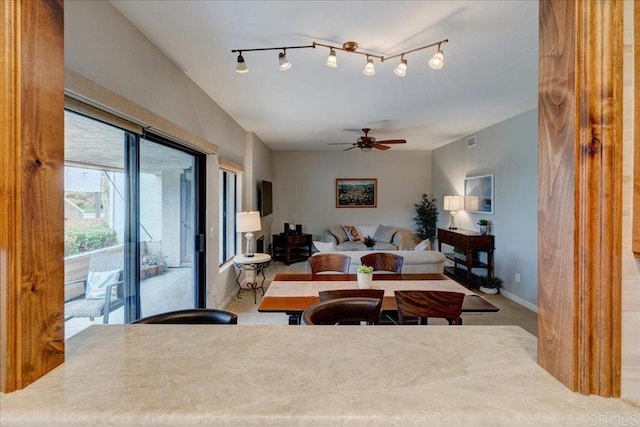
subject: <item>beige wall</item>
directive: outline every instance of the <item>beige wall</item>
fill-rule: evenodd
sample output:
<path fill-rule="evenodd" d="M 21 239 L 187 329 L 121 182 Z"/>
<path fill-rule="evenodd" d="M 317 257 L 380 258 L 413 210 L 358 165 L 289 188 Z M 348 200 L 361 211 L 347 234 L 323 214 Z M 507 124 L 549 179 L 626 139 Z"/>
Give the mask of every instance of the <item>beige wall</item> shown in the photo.
<path fill-rule="evenodd" d="M 634 109 L 633 94 L 634 90 L 633 61 L 633 1 L 624 1 L 624 62 L 623 153 L 623 236 L 622 300 L 622 380 L 621 395 L 640 403 L 640 260 L 634 258 L 631 245 L 632 237 L 633 172 L 640 165 L 633 165 L 634 146 L 633 141 L 633 115 Z"/>
<path fill-rule="evenodd" d="M 375 151 L 365 153 L 358 150 L 324 152 L 302 151 L 273 153 L 274 189 L 274 206 L 273 233 L 282 232 L 284 222 L 303 224 L 303 231 L 319 237 L 331 224 L 371 225 L 385 224 L 413 229 L 414 203 L 418 202 L 422 193 L 431 193 L 431 152 L 427 151 L 410 152 L 391 149 L 385 152 Z M 335 208 L 335 182 L 336 178 L 378 178 L 378 208 Z"/>
<path fill-rule="evenodd" d="M 440 226 L 447 227 L 451 215 L 442 209 L 444 195 L 464 195 L 464 176 L 493 174 L 495 187 L 494 202 L 494 214 L 485 214 L 458 212 L 455 218 L 457 228 L 479 230 L 477 223 L 480 218 L 489 219 L 491 234 L 495 235 L 495 275 L 504 280 L 503 295 L 535 310 L 537 294 L 537 151 L 537 109 L 534 109 L 475 133 L 477 146 L 468 149 L 466 137 L 433 151 L 433 192 L 437 199 L 440 212 Z M 520 283 L 515 282 L 515 273 L 520 274 Z"/>

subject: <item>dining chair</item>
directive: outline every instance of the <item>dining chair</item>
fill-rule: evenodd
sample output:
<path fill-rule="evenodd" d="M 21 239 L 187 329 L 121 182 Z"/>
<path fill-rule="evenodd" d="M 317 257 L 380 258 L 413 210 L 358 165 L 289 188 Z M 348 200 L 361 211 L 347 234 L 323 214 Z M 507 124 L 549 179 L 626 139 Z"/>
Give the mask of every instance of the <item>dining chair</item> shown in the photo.
<path fill-rule="evenodd" d="M 361 264 L 373 267 L 374 271 L 385 271 L 399 274 L 402 272 L 403 258 L 402 256 L 384 252 L 373 252 L 375 253 L 368 254 L 361 257 Z"/>
<path fill-rule="evenodd" d="M 302 325 L 326 325 L 357 324 L 364 322 L 369 325 L 373 325 L 379 323 L 380 312 L 382 300 L 377 298 L 339 298 L 317 303 L 307 308 L 302 315 Z"/>
<path fill-rule="evenodd" d="M 394 291 L 398 310 L 398 316 L 399 324 L 410 324 L 409 319 L 414 318 L 418 318 L 418 324 L 427 324 L 428 317 L 435 318 L 443 318 L 447 320 L 450 325 L 462 325 L 461 316 L 462 306 L 465 294 L 457 292 L 441 291 L 414 291 Z"/>
<path fill-rule="evenodd" d="M 328 301 L 333 299 L 344 298 L 376 298 L 382 300 L 384 296 L 384 289 L 337 289 L 333 290 L 319 291 L 319 295 L 320 301 Z"/>
<path fill-rule="evenodd" d="M 313 256 L 308 259 L 311 269 L 312 274 L 315 274 L 323 272 L 328 272 L 349 273 L 349 269 L 351 258 L 346 255 L 334 253 L 327 253 L 325 254 L 321 253 Z"/>
<path fill-rule="evenodd" d="M 237 324 L 238 320 L 237 315 L 228 311 L 213 309 L 186 309 L 153 315 L 134 321 L 133 324 Z"/>

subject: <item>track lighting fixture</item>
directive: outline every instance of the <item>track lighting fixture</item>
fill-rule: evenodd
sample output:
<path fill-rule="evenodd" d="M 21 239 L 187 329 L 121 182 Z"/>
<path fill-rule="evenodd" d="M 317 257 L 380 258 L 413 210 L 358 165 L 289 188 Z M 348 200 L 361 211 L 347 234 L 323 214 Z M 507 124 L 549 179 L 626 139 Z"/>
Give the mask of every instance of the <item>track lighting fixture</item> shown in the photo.
<path fill-rule="evenodd" d="M 284 49 L 283 52 L 279 53 L 279 70 L 283 71 L 288 69 L 292 67 L 290 66 L 292 65 L 288 60 L 286 56 L 286 49 Z"/>
<path fill-rule="evenodd" d="M 325 63 L 325 66 L 332 68 L 336 68 L 338 67 L 337 63 L 337 59 L 335 50 L 332 47 Z"/>
<path fill-rule="evenodd" d="M 350 41 L 343 43 L 342 47 L 315 42 L 310 45 L 245 49 L 239 50 L 232 50 L 233 53 L 239 53 L 235 72 L 244 73 L 250 71 L 242 55 L 243 52 L 260 51 L 280 50 L 279 57 L 279 69 L 283 71 L 289 69 L 291 65 L 286 56 L 286 49 L 304 49 L 320 47 L 325 47 L 330 49 L 329 55 L 326 60 L 325 65 L 332 68 L 337 68 L 337 63 L 336 50 L 339 50 L 360 55 L 366 56 L 367 63 L 362 73 L 367 76 L 371 76 L 375 75 L 375 71 L 374 58 L 380 60 L 381 63 L 400 56 L 400 62 L 394 70 L 394 74 L 400 77 L 405 77 L 407 70 L 407 62 L 405 55 L 418 51 L 432 47 L 437 46 L 437 51 L 435 55 L 428 60 L 428 65 L 433 69 L 441 69 L 444 65 L 444 55 L 441 49 L 441 45 L 448 42 L 448 38 L 437 42 L 393 55 L 387 56 L 358 51 L 358 43 Z"/>
<path fill-rule="evenodd" d="M 373 59 L 369 58 L 367 59 L 367 63 L 363 71 L 363 74 L 367 76 L 371 76 L 375 75 L 375 69 L 373 61 Z"/>
<path fill-rule="evenodd" d="M 395 68 L 394 73 L 396 75 L 400 77 L 404 77 L 406 76 L 407 66 L 407 60 L 402 57 L 401 60 L 400 64 Z"/>
<path fill-rule="evenodd" d="M 439 69 L 443 68 L 444 64 L 444 55 L 440 47 L 440 44 L 438 44 L 438 49 L 436 53 L 428 62 L 428 65 L 433 69 Z"/>
<path fill-rule="evenodd" d="M 236 72 L 239 73 L 246 73 L 250 70 L 249 69 L 246 64 L 241 52 L 240 52 L 237 59 Z"/>

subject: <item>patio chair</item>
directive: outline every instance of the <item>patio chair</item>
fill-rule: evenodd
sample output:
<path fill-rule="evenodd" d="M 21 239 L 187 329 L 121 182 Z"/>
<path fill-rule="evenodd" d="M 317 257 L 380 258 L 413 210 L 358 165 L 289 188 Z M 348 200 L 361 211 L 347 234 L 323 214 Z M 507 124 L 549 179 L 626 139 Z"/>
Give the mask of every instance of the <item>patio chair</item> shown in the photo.
<path fill-rule="evenodd" d="M 398 255 L 384 252 L 373 252 L 375 253 L 368 254 L 361 257 L 361 264 L 364 265 L 374 267 L 374 272 L 379 271 L 385 271 L 400 274 L 402 273 L 403 257 Z"/>
<path fill-rule="evenodd" d="M 408 319 L 413 318 L 418 318 L 418 324 L 426 324 L 429 317 L 446 319 L 450 325 L 461 325 L 462 321 L 460 316 L 465 295 L 463 293 L 443 291 L 394 291 L 397 304 L 399 321 L 400 324 L 409 324 Z"/>
<path fill-rule="evenodd" d="M 238 320 L 237 315 L 228 311 L 213 309 L 186 309 L 153 315 L 137 320 L 131 323 L 138 324 L 237 324 Z"/>
<path fill-rule="evenodd" d="M 109 313 L 124 305 L 123 272 L 124 256 L 122 250 L 115 251 L 102 251 L 92 254 L 90 259 L 87 279 L 78 280 L 65 283 L 65 287 L 82 282 L 84 287 L 84 294 L 77 298 L 65 303 L 65 319 L 87 317 L 92 321 L 97 317 L 103 316 L 103 324 L 109 324 Z"/>
<path fill-rule="evenodd" d="M 307 308 L 302 315 L 302 325 L 332 325 L 351 324 L 365 322 L 369 325 L 374 325 L 379 322 L 382 300 L 378 298 L 339 298 L 317 303 Z"/>
<path fill-rule="evenodd" d="M 308 259 L 311 268 L 312 274 L 315 274 L 323 272 L 329 272 L 348 273 L 351 259 L 350 257 L 345 255 L 331 253 L 333 254 L 316 254 Z"/>

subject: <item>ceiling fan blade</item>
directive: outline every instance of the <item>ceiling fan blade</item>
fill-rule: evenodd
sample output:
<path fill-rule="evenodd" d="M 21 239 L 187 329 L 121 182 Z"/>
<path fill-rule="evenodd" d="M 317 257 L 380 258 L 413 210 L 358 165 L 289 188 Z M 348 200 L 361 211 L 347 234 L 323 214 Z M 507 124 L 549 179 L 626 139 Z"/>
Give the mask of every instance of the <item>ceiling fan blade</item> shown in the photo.
<path fill-rule="evenodd" d="M 343 150 L 343 151 L 347 151 L 351 150 L 355 148 L 359 148 L 356 146 L 355 146 L 348 148 Z"/>
<path fill-rule="evenodd" d="M 391 148 L 385 145 L 378 144 L 374 144 L 373 147 L 374 148 L 381 150 L 387 150 Z"/>
<path fill-rule="evenodd" d="M 328 143 L 328 145 L 355 145 L 352 143 Z"/>
<path fill-rule="evenodd" d="M 406 140 L 402 139 L 396 139 L 394 140 L 386 140 L 378 141 L 375 143 L 392 144 L 402 144 L 406 143 Z"/>

